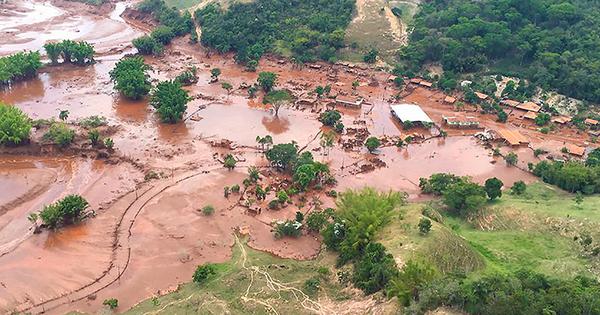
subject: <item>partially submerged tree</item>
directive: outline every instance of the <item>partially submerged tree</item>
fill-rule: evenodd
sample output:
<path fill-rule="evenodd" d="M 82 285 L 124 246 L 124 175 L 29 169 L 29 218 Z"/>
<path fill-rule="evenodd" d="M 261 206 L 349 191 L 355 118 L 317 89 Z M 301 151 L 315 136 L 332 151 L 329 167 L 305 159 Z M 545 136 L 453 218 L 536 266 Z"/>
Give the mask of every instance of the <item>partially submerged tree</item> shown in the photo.
<path fill-rule="evenodd" d="M 380 147 L 381 143 L 381 141 L 376 137 L 372 137 L 374 136 L 370 137 L 366 140 L 365 145 L 369 152 L 372 153 L 378 148 Z"/>
<path fill-rule="evenodd" d="M 124 96 L 130 99 L 137 100 L 148 94 L 151 88 L 149 78 L 147 71 L 151 69 L 150 66 L 145 64 L 143 57 L 127 57 L 120 60 L 116 65 L 114 69 L 110 71 L 110 78 L 115 84 L 114 88 Z"/>
<path fill-rule="evenodd" d="M 82 219 L 86 215 L 85 211 L 89 206 L 88 202 L 82 197 L 78 195 L 69 195 L 55 203 L 45 206 L 39 214 L 39 216 L 46 227 L 53 229 L 74 223 Z"/>
<path fill-rule="evenodd" d="M 187 91 L 182 88 L 180 83 L 173 81 L 163 81 L 158 84 L 151 97 L 150 104 L 157 109 L 157 111 L 162 122 L 169 123 L 175 123 L 183 118 L 183 115 L 187 109 L 187 104 L 190 100 L 190 98 Z"/>
<path fill-rule="evenodd" d="M 288 91 L 284 90 L 273 90 L 268 93 L 264 98 L 264 102 L 272 105 L 274 112 L 275 116 L 278 116 L 279 111 L 283 106 L 287 105 L 292 101 L 292 97 Z"/>
<path fill-rule="evenodd" d="M 270 92 L 277 83 L 278 75 L 272 72 L 260 72 L 257 81 L 258 85 L 266 92 Z"/>
<path fill-rule="evenodd" d="M 0 145 L 17 145 L 28 140 L 32 126 L 29 117 L 17 107 L 8 105 L 0 102 Z"/>

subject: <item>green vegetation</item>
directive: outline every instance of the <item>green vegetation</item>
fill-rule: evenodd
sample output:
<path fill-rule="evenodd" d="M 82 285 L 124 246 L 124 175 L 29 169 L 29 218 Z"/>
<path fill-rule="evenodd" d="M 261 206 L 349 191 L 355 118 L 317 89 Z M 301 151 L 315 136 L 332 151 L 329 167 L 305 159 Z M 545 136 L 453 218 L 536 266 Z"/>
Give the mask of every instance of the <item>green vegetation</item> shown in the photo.
<path fill-rule="evenodd" d="M 80 41 L 78 42 L 70 40 L 62 40 L 64 41 L 44 44 L 44 48 L 52 64 L 58 63 L 59 56 L 62 57 L 64 63 L 73 63 L 80 65 L 90 64 L 94 62 L 94 58 L 93 57 L 95 53 L 94 48 L 92 45 L 84 41 Z"/>
<path fill-rule="evenodd" d="M 214 206 L 210 205 L 205 205 L 201 210 L 202 214 L 206 216 L 208 216 L 212 215 L 215 211 L 215 210 Z"/>
<path fill-rule="evenodd" d="M 237 163 L 237 160 L 231 154 L 227 154 L 224 159 L 224 161 L 223 163 L 224 167 L 230 170 L 234 169 Z"/>
<path fill-rule="evenodd" d="M 58 122 L 54 122 L 50 127 L 46 134 L 44 134 L 43 138 L 44 140 L 53 142 L 61 147 L 65 147 L 71 144 L 74 139 L 75 135 L 75 131 L 69 128 L 66 124 Z"/>
<path fill-rule="evenodd" d="M 212 3 L 196 11 L 194 15 L 196 20 L 202 28 L 202 43 L 221 52 L 235 51 L 237 62 L 244 64 L 252 60 L 259 60 L 264 53 L 270 51 L 276 53 L 294 57 L 296 61 L 302 63 L 319 59 L 330 61 L 334 60 L 336 50 L 343 46 L 344 30 L 350 21 L 354 7 L 354 1 L 347 0 L 339 1 L 319 1 L 313 0 L 298 2 L 290 2 L 279 0 L 259 0 L 249 3 L 234 3 L 225 10 L 217 3 Z"/>
<path fill-rule="evenodd" d="M 534 166 L 533 174 L 539 177 L 545 182 L 555 185 L 569 192 L 580 192 L 586 194 L 600 193 L 600 165 L 595 165 L 596 156 L 592 155 L 586 163 L 575 161 L 564 162 L 548 161 L 543 161 Z"/>
<path fill-rule="evenodd" d="M 143 57 L 127 57 L 122 59 L 116 64 L 114 69 L 110 71 L 110 78 L 115 84 L 114 88 L 124 96 L 131 99 L 136 100 L 140 99 L 149 93 L 151 86 L 147 72 L 147 71 L 151 69 L 150 66 L 145 64 Z"/>
<path fill-rule="evenodd" d="M 288 104 L 292 101 L 293 97 L 287 90 L 271 90 L 264 96 L 263 103 L 267 104 L 271 104 L 273 108 L 275 116 L 278 116 L 279 110 L 284 106 Z"/>
<path fill-rule="evenodd" d="M 182 119 L 184 114 L 187 109 L 187 103 L 191 100 L 186 90 L 182 89 L 181 84 L 176 81 L 163 81 L 158 83 L 151 96 L 150 103 L 153 107 L 157 109 L 157 112 L 162 122 L 167 123 L 175 123 Z"/>
<path fill-rule="evenodd" d="M 86 215 L 85 211 L 89 206 L 88 202 L 82 197 L 78 195 L 69 195 L 52 204 L 45 206 L 39 214 L 39 217 L 46 227 L 53 229 L 74 223 L 84 218 Z"/>
<path fill-rule="evenodd" d="M 503 182 L 497 178 L 495 177 L 493 178 L 487 179 L 485 182 L 484 188 L 489 199 L 493 200 L 502 196 L 502 192 Z"/>
<path fill-rule="evenodd" d="M 17 145 L 28 140 L 32 126 L 29 117 L 17 107 L 5 104 L 0 101 L 0 145 Z"/>
<path fill-rule="evenodd" d="M 341 118 L 341 114 L 339 111 L 335 110 L 327 110 L 320 114 L 319 119 L 319 120 L 323 125 L 332 127 L 336 125 L 335 124 L 339 122 Z"/>
<path fill-rule="evenodd" d="M 163 45 L 168 45 L 175 36 L 175 33 L 174 33 L 172 28 L 167 26 L 161 25 L 160 25 L 151 32 L 150 36 L 155 40 Z"/>
<path fill-rule="evenodd" d="M 410 36 L 409 46 L 402 50 L 401 57 L 408 69 L 417 73 L 420 66 L 429 62 L 441 62 L 446 72 L 463 73 L 482 71 L 488 71 L 527 78 L 536 85 L 546 89 L 554 89 L 569 96 L 596 102 L 600 102 L 600 95 L 596 87 L 600 85 L 600 75 L 598 69 L 600 58 L 600 45 L 593 35 L 600 31 L 599 7 L 589 5 L 588 1 L 582 0 L 563 1 L 559 0 L 504 1 L 487 0 L 475 2 L 466 0 L 422 2 L 420 12 L 415 16 L 414 29 Z"/>
<path fill-rule="evenodd" d="M 117 308 L 118 306 L 118 299 L 114 298 L 112 298 L 104 300 L 102 304 L 109 307 L 109 309 L 113 310 Z"/>
<path fill-rule="evenodd" d="M 266 153 L 266 158 L 268 159 L 272 166 L 282 170 L 290 169 L 296 161 L 298 153 L 298 147 L 296 143 L 288 143 L 284 144 L 279 144 L 275 145 L 270 149 Z"/>
<path fill-rule="evenodd" d="M 154 38 L 148 35 L 144 35 L 133 40 L 132 43 L 139 53 L 143 55 L 158 55 L 162 54 L 164 49 L 163 45 Z"/>
<path fill-rule="evenodd" d="M 272 72 L 260 72 L 257 79 L 257 83 L 266 93 L 270 92 L 277 83 L 278 75 Z"/>
<path fill-rule="evenodd" d="M 193 282 L 200 285 L 207 281 L 208 279 L 216 273 L 216 270 L 215 265 L 211 264 L 207 264 L 198 266 L 193 275 Z"/>
<path fill-rule="evenodd" d="M 36 51 L 37 52 L 21 52 L 11 55 L 3 57 L 0 57 L 0 87 L 12 84 L 12 83 L 33 78 L 37 75 L 37 71 L 42 65 L 40 58 L 40 53 Z"/>
<path fill-rule="evenodd" d="M 379 138 L 375 137 L 371 136 L 373 137 L 370 137 L 366 140 L 365 145 L 369 152 L 372 153 L 378 148 L 381 146 L 381 140 L 380 142 Z"/>
<path fill-rule="evenodd" d="M 189 12 L 185 11 L 183 15 L 175 8 L 166 5 L 163 0 L 143 0 L 137 7 L 138 10 L 145 13 L 151 13 L 154 18 L 163 26 L 169 27 L 171 32 L 176 36 L 181 36 L 190 32 L 194 27 L 194 23 Z"/>
<path fill-rule="evenodd" d="M 197 69 L 195 66 L 192 66 L 187 69 L 180 74 L 175 78 L 175 81 L 179 83 L 183 86 L 188 86 L 194 84 L 198 82 Z"/>

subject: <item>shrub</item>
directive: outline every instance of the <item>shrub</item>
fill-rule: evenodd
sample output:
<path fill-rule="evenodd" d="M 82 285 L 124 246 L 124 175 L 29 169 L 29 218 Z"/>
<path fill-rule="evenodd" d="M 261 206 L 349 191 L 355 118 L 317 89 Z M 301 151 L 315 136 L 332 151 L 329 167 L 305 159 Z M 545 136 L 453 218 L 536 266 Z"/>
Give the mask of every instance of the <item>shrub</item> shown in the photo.
<path fill-rule="evenodd" d="M 392 255 L 388 253 L 383 245 L 379 243 L 369 243 L 365 248 L 364 253 L 360 259 L 355 264 L 354 275 L 352 280 L 356 287 L 362 290 L 366 294 L 372 294 L 386 287 L 389 281 L 395 277 L 398 273 L 395 261 Z"/>
<path fill-rule="evenodd" d="M 212 264 L 206 264 L 198 266 L 194 273 L 192 278 L 194 283 L 198 284 L 202 284 L 206 282 L 212 275 L 216 274 L 216 269 L 214 265 Z"/>
<path fill-rule="evenodd" d="M 71 144 L 75 136 L 75 132 L 69 128 L 66 124 L 57 122 L 52 124 L 49 129 L 47 133 L 43 136 L 44 140 L 51 141 L 61 147 L 65 147 Z"/>
<path fill-rule="evenodd" d="M 234 193 L 238 193 L 240 192 L 240 188 L 239 184 L 234 184 L 236 185 L 231 186 L 231 191 Z"/>
<path fill-rule="evenodd" d="M 93 129 L 88 132 L 88 138 L 93 146 L 99 143 L 100 134 L 98 130 L 97 129 Z"/>
<path fill-rule="evenodd" d="M 201 210 L 201 211 L 204 215 L 209 216 L 213 214 L 215 210 L 215 208 L 211 205 L 205 205 Z"/>
<path fill-rule="evenodd" d="M 116 309 L 118 306 L 118 300 L 115 298 L 112 298 L 104 300 L 102 304 L 109 307 L 112 310 Z"/>
<path fill-rule="evenodd" d="M 143 55 L 158 55 L 162 54 L 164 48 L 162 44 L 152 37 L 147 35 L 144 35 L 133 40 L 132 43 L 139 53 Z"/>
<path fill-rule="evenodd" d="M 299 223 L 302 223 L 304 220 L 304 214 L 302 212 L 298 211 L 297 211 L 295 215 L 295 221 Z"/>
<path fill-rule="evenodd" d="M 224 167 L 230 170 L 234 169 L 237 163 L 236 159 L 230 154 L 228 154 L 224 159 L 224 164 L 223 162 Z"/>
<path fill-rule="evenodd" d="M 285 190 L 279 190 L 281 191 L 277 192 L 277 200 L 282 204 L 286 203 L 290 199 L 288 195 Z"/>
<path fill-rule="evenodd" d="M 338 133 L 342 133 L 345 127 L 342 122 L 337 122 L 334 126 L 334 130 Z"/>
<path fill-rule="evenodd" d="M 370 137 L 366 140 L 365 145 L 370 153 L 372 153 L 381 145 L 381 141 L 376 137 Z"/>
<path fill-rule="evenodd" d="M 479 210 L 485 203 L 486 197 L 487 195 L 483 187 L 468 180 L 463 180 L 447 187 L 443 194 L 443 201 L 450 210 L 454 211 L 459 215 L 464 218 L 468 217 Z"/>
<path fill-rule="evenodd" d="M 46 226 L 53 229 L 61 226 L 71 224 L 81 219 L 85 215 L 85 211 L 89 206 L 88 202 L 82 197 L 78 195 L 69 195 L 55 203 L 45 206 L 39 214 L 39 216 Z"/>
<path fill-rule="evenodd" d="M 279 239 L 288 236 L 295 237 L 299 237 L 301 234 L 302 223 L 295 221 L 289 220 L 281 222 L 277 222 L 274 229 L 274 235 L 276 239 Z"/>
<path fill-rule="evenodd" d="M 307 215 L 306 222 L 307 227 L 309 231 L 318 232 L 320 232 L 323 228 L 327 222 L 328 218 L 328 217 L 324 212 L 318 211 L 312 211 Z"/>
<path fill-rule="evenodd" d="M 147 72 L 151 67 L 145 64 L 143 58 L 138 56 L 139 57 L 129 57 L 121 59 L 116 65 L 114 69 L 110 71 L 110 78 L 115 84 L 114 88 L 126 97 L 135 100 L 137 100 L 148 94 L 151 88 Z"/>
<path fill-rule="evenodd" d="M 79 125 L 85 128 L 96 128 L 102 126 L 104 126 L 108 124 L 106 117 L 101 116 L 93 115 L 80 120 Z"/>
<path fill-rule="evenodd" d="M 37 52 L 30 52 L 26 53 L 22 52 L 0 58 L 0 86 L 7 85 L 15 82 L 32 78 L 37 75 L 37 71 L 42 65 L 40 58 L 40 53 L 36 51 Z"/>
<path fill-rule="evenodd" d="M 305 281 L 303 286 L 308 295 L 313 295 L 317 293 L 319 291 L 320 285 L 321 284 L 319 279 L 317 278 L 314 277 L 310 278 Z"/>
<path fill-rule="evenodd" d="M 278 75 L 272 72 L 260 72 L 258 76 L 257 81 L 258 85 L 267 93 L 271 91 L 273 87 L 277 84 Z"/>
<path fill-rule="evenodd" d="M 518 156 L 517 154 L 513 152 L 509 152 L 504 158 L 507 164 L 507 165 L 512 166 L 516 165 L 518 162 Z"/>
<path fill-rule="evenodd" d="M 516 181 L 511 188 L 511 192 L 516 195 L 521 195 L 524 193 L 525 193 L 527 186 L 523 181 Z"/>
<path fill-rule="evenodd" d="M 175 123 L 183 118 L 183 115 L 187 109 L 187 103 L 191 100 L 186 90 L 182 89 L 181 84 L 175 81 L 163 81 L 158 84 L 152 94 L 150 104 L 157 109 L 157 112 L 162 122 L 167 123 Z"/>
<path fill-rule="evenodd" d="M 324 125 L 333 127 L 337 123 L 341 120 L 341 115 L 339 111 L 335 110 L 328 110 L 320 114 L 319 121 Z"/>
<path fill-rule="evenodd" d="M 495 177 L 491 178 L 490 178 L 485 181 L 484 188 L 490 200 L 493 200 L 502 196 L 502 192 L 501 188 L 503 187 L 503 182 Z"/>
<path fill-rule="evenodd" d="M 269 209 L 274 210 L 278 210 L 280 208 L 281 204 L 278 199 L 273 199 L 275 200 L 271 200 L 268 204 Z"/>
<path fill-rule="evenodd" d="M 32 127 L 30 120 L 25 113 L 22 112 L 19 108 L 5 104 L 0 102 L 0 145 L 10 144 L 12 145 L 16 145 L 29 139 L 30 131 Z"/>
<path fill-rule="evenodd" d="M 150 36 L 158 42 L 164 45 L 168 45 L 175 36 L 171 27 L 161 25 L 156 28 L 152 31 Z"/>
<path fill-rule="evenodd" d="M 427 234 L 430 232 L 432 225 L 431 220 L 430 220 L 427 218 L 421 218 L 421 219 L 418 224 L 418 228 L 420 233 L 423 234 Z"/>
<path fill-rule="evenodd" d="M 114 144 L 114 143 L 113 139 L 109 138 L 107 138 L 104 140 L 104 144 L 108 150 L 113 150 Z"/>

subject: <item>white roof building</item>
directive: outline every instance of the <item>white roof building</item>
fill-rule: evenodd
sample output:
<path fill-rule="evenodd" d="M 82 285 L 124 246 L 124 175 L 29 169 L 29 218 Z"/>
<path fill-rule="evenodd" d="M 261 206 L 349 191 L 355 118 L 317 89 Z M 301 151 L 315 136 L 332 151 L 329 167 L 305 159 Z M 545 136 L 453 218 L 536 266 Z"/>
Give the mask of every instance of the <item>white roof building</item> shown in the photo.
<path fill-rule="evenodd" d="M 400 104 L 398 105 L 392 105 L 390 106 L 392 114 L 402 122 L 408 121 L 413 122 L 429 123 L 433 123 L 430 117 L 422 110 L 420 106 L 411 104 Z"/>

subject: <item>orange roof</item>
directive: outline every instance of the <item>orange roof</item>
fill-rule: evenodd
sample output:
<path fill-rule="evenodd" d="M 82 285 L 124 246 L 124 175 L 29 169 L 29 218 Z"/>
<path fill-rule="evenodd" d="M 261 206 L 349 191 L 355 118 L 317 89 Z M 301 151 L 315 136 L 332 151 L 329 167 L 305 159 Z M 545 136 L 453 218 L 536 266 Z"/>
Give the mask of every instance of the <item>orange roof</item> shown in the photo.
<path fill-rule="evenodd" d="M 501 103 L 502 104 L 512 107 L 517 107 L 520 103 L 520 102 L 513 100 L 508 99 L 506 100 L 502 100 Z"/>
<path fill-rule="evenodd" d="M 433 84 L 433 83 L 426 81 L 422 80 L 424 81 L 419 82 L 419 86 L 420 85 L 427 87 L 431 87 Z"/>
<path fill-rule="evenodd" d="M 560 116 L 552 119 L 551 121 L 555 123 L 563 124 L 567 123 L 571 121 L 572 117 L 568 116 Z"/>
<path fill-rule="evenodd" d="M 537 116 L 537 113 L 529 111 L 527 112 L 523 115 L 523 118 L 532 119 L 530 120 L 535 120 Z"/>
<path fill-rule="evenodd" d="M 567 144 L 566 147 L 569 153 L 578 156 L 583 156 L 585 153 L 586 149 L 585 147 L 581 147 L 573 144 Z"/>
<path fill-rule="evenodd" d="M 497 132 L 500 136 L 502 138 L 507 141 L 511 145 L 516 145 L 525 144 L 529 143 L 529 140 L 524 136 L 522 134 L 515 130 L 511 130 L 503 128 L 497 130 Z"/>
<path fill-rule="evenodd" d="M 474 92 L 475 95 L 480 99 L 484 100 L 488 98 L 488 95 L 483 93 L 478 92 Z"/>
<path fill-rule="evenodd" d="M 444 98 L 444 102 L 452 104 L 456 102 L 456 98 L 455 98 L 451 96 L 447 96 Z"/>
<path fill-rule="evenodd" d="M 410 83 L 413 83 L 418 84 L 423 80 L 419 78 L 412 78 L 411 80 L 410 78 Z"/>
<path fill-rule="evenodd" d="M 520 109 L 533 112 L 539 112 L 541 108 L 540 106 L 532 102 L 527 102 L 517 106 L 518 109 Z"/>
<path fill-rule="evenodd" d="M 590 125 L 597 125 L 599 122 L 598 121 L 593 119 L 588 118 L 586 119 L 585 119 L 584 123 Z"/>

